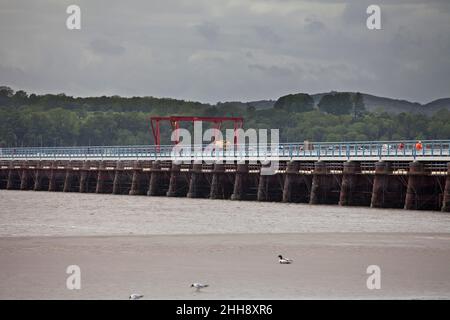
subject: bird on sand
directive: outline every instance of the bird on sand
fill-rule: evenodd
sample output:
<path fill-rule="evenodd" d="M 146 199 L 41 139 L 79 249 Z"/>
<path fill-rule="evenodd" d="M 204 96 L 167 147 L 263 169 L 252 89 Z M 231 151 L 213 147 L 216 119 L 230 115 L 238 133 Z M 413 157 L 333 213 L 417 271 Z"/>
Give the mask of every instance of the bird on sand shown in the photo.
<path fill-rule="evenodd" d="M 294 261 L 292 259 L 284 258 L 283 259 L 282 255 L 278 255 L 280 265 L 281 264 L 290 264 Z"/>
<path fill-rule="evenodd" d="M 144 295 L 140 294 L 132 293 L 134 294 L 132 294 L 129 296 L 129 300 L 138 300 L 144 297 Z"/>
<path fill-rule="evenodd" d="M 197 289 L 195 290 L 198 291 L 201 289 L 205 288 L 209 286 L 208 284 L 194 283 L 189 286 Z"/>

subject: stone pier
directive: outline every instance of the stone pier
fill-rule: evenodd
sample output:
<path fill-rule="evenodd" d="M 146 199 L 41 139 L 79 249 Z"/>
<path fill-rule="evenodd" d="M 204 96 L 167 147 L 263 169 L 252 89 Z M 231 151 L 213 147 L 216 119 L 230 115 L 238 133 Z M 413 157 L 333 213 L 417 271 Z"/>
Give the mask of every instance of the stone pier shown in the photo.
<path fill-rule="evenodd" d="M 416 161 L 409 163 L 408 182 L 404 208 L 411 210 L 418 209 L 420 205 L 420 197 L 422 189 L 421 183 L 423 183 L 423 177 L 425 174 L 424 166 L 423 163 Z"/>
<path fill-rule="evenodd" d="M 310 204 L 338 204 L 340 196 L 339 183 L 341 179 L 341 175 L 337 174 L 331 174 L 328 167 L 326 163 L 322 161 L 317 161 L 314 165 L 313 177 L 312 182 L 310 200 Z"/>
<path fill-rule="evenodd" d="M 222 163 L 215 163 L 213 168 L 210 195 L 210 199 L 227 199 L 228 197 L 227 192 L 226 194 L 225 177 L 225 165 Z"/>
<path fill-rule="evenodd" d="M 208 183 L 205 178 L 205 174 L 201 171 L 203 166 L 201 162 L 199 163 L 194 162 L 194 163 L 191 169 L 190 176 L 189 190 L 187 194 L 187 198 L 204 198 L 208 197 L 210 193 L 210 189 Z"/>
<path fill-rule="evenodd" d="M 363 175 L 361 171 L 361 166 L 359 162 L 353 161 L 348 161 L 344 163 L 343 169 L 343 173 L 341 185 L 339 201 L 339 205 L 344 206 L 369 206 L 371 202 L 373 178 L 369 175 Z"/>
<path fill-rule="evenodd" d="M 248 176 L 249 171 L 248 166 L 245 162 L 241 162 L 240 164 L 238 161 L 236 169 L 234 186 L 233 193 L 231 196 L 231 200 L 245 200 L 246 196 L 246 192 Z"/>
<path fill-rule="evenodd" d="M 183 196 L 182 187 L 183 181 L 180 180 L 182 179 L 181 172 L 181 163 L 177 163 L 173 162 L 171 167 L 170 174 L 169 188 L 166 194 L 169 197 L 178 197 Z"/>

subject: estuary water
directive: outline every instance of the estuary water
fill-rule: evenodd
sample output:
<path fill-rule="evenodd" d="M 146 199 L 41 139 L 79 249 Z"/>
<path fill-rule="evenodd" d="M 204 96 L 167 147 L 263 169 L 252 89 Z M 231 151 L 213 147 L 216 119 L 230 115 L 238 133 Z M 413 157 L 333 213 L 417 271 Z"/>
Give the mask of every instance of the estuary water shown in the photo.
<path fill-rule="evenodd" d="M 218 200 L 138 196 L 45 192 L 0 190 L 0 237 L 47 236 L 150 235 L 196 234 L 275 233 L 358 232 L 375 232 L 446 233 L 450 232 L 450 214 L 431 211 L 414 211 L 398 209 L 375 209 L 363 207 L 342 207 L 335 205 L 290 204 L 269 202 Z"/>

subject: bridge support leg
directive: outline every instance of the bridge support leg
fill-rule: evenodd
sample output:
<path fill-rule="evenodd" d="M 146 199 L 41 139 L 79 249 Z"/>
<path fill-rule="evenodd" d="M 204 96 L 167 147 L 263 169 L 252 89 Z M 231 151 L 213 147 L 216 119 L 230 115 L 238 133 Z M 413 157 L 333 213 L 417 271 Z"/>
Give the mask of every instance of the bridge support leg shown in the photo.
<path fill-rule="evenodd" d="M 28 183 L 28 171 L 27 169 L 23 169 L 22 172 L 21 177 L 20 190 L 27 190 L 29 188 Z"/>
<path fill-rule="evenodd" d="M 8 173 L 7 184 L 6 189 L 8 190 L 10 190 L 14 189 L 14 179 L 15 169 L 10 169 Z"/>
<path fill-rule="evenodd" d="M 263 175 L 260 171 L 259 179 L 257 195 L 257 201 L 267 201 L 270 199 L 269 190 L 269 180 L 271 176 L 269 175 Z M 263 165 L 261 166 L 261 170 L 262 172 L 263 167 L 270 167 L 270 163 L 269 165 Z"/>
<path fill-rule="evenodd" d="M 373 184 L 371 202 L 371 208 L 378 208 L 389 207 L 389 203 L 386 203 L 385 194 L 387 191 L 389 175 L 392 173 L 390 162 L 380 161 L 375 164 L 375 174 Z"/>
<path fill-rule="evenodd" d="M 34 191 L 41 191 L 42 185 L 42 174 L 43 174 L 42 170 L 38 169 L 36 169 L 35 172 L 35 178 Z"/>
<path fill-rule="evenodd" d="M 326 175 L 327 171 L 326 162 L 319 161 L 314 164 L 314 168 L 312 184 L 311 189 L 310 204 L 319 204 L 324 203 L 323 199 L 326 195 L 326 192 L 329 187 L 329 182 Z"/>
<path fill-rule="evenodd" d="M 419 208 L 419 195 L 421 186 L 422 178 L 425 173 L 423 163 L 416 161 L 409 163 L 408 182 L 404 209 L 414 210 Z"/>
<path fill-rule="evenodd" d="M 98 174 L 97 177 L 96 189 L 95 192 L 98 193 L 105 193 L 105 182 L 108 176 L 108 174 L 103 168 L 99 168 Z"/>
<path fill-rule="evenodd" d="M 157 160 L 152 163 L 151 174 L 148 192 L 147 193 L 148 196 L 157 196 L 161 195 L 161 190 L 160 186 L 161 178 L 161 164 L 159 160 Z"/>
<path fill-rule="evenodd" d="M 201 188 L 200 183 L 201 183 L 202 167 L 202 163 L 200 163 L 194 162 L 191 170 L 191 174 L 189 186 L 189 190 L 187 194 L 188 199 L 189 198 L 199 198 L 200 194 L 199 189 Z"/>
<path fill-rule="evenodd" d="M 140 193 L 140 189 L 141 175 L 142 171 L 140 170 L 134 170 L 133 172 L 131 185 L 129 193 L 129 195 L 139 195 Z"/>
<path fill-rule="evenodd" d="M 180 165 L 176 163 L 172 163 L 170 176 L 169 187 L 169 188 L 166 194 L 169 197 L 175 197 L 180 196 L 178 190 L 179 187 L 178 184 L 180 173 L 181 166 Z"/>
<path fill-rule="evenodd" d="M 287 163 L 286 173 L 283 189 L 283 195 L 282 202 L 292 202 L 292 190 L 299 171 L 299 162 L 295 161 L 291 161 Z"/>
<path fill-rule="evenodd" d="M 63 192 L 69 192 L 71 191 L 72 179 L 73 178 L 72 171 L 74 170 L 67 169 L 66 172 L 64 183 Z"/>
<path fill-rule="evenodd" d="M 248 172 L 248 164 L 244 163 L 238 163 L 237 165 L 234 184 L 233 193 L 231 197 L 231 200 L 244 200 L 245 198 L 245 192 L 247 180 Z"/>
<path fill-rule="evenodd" d="M 79 192 L 82 193 L 86 193 L 88 188 L 87 189 L 88 177 L 88 171 L 84 170 L 80 170 L 80 177 Z"/>
<path fill-rule="evenodd" d="M 446 179 L 444 192 L 443 199 L 442 211 L 445 212 L 450 212 L 450 162 L 446 165 L 448 165 L 448 169 Z"/>
<path fill-rule="evenodd" d="M 225 199 L 224 180 L 225 167 L 224 163 L 219 162 L 215 162 L 217 163 L 214 163 L 212 180 L 211 185 L 210 195 L 209 198 L 212 199 Z"/>
<path fill-rule="evenodd" d="M 6 189 L 7 181 L 8 179 L 9 169 L 1 169 L 0 167 L 0 189 Z"/>
<path fill-rule="evenodd" d="M 121 183 L 122 174 L 122 170 L 118 168 L 116 168 L 114 176 L 113 185 L 112 195 L 113 194 L 119 194 L 121 193 L 120 189 Z"/>
<path fill-rule="evenodd" d="M 49 184 L 48 191 L 56 191 L 56 171 L 53 169 L 51 169 L 50 174 L 49 180 Z"/>
<path fill-rule="evenodd" d="M 357 184 L 358 174 L 361 173 L 360 162 L 348 161 L 344 163 L 342 180 L 340 193 L 339 204 L 340 206 L 344 206 L 355 205 L 354 199 L 353 198 L 353 194 L 356 190 Z"/>

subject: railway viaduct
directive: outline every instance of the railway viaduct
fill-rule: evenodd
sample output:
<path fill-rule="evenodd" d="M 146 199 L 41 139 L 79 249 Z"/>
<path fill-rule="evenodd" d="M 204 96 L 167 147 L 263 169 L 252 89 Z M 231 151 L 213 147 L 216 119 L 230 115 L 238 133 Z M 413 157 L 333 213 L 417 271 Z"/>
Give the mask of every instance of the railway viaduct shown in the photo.
<path fill-rule="evenodd" d="M 439 210 L 450 212 L 450 140 L 439 141 L 423 141 L 421 150 L 417 150 L 413 141 L 350 142 L 340 143 L 313 143 L 306 145 L 302 143 L 281 144 L 262 152 L 257 146 L 246 146 L 240 149 L 220 150 L 195 149 L 182 155 L 173 153 L 173 146 L 132 146 L 45 148 L 0 148 L 0 189 L 60 192 L 74 192 L 198 198 L 306 203 L 311 205 L 332 204 L 343 206 L 362 206 L 378 208 L 402 208 L 412 210 Z M 263 168 L 271 166 L 276 161 L 276 170 L 270 175 L 262 174 Z"/>

